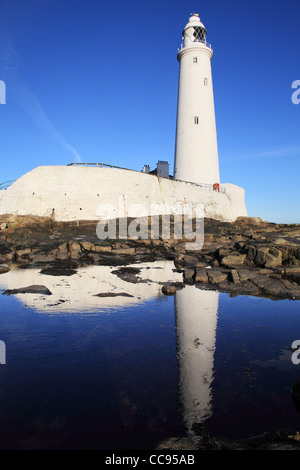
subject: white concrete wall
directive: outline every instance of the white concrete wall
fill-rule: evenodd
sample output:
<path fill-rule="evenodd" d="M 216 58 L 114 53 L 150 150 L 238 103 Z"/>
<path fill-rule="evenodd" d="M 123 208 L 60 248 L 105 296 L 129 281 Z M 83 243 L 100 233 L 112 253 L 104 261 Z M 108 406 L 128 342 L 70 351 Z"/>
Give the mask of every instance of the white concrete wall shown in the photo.
<path fill-rule="evenodd" d="M 108 204 L 118 211 L 121 203 L 123 214 L 134 217 L 150 214 L 154 204 L 162 205 L 161 213 L 168 213 L 171 207 L 171 213 L 181 213 L 188 204 L 196 205 L 204 204 L 204 217 L 227 221 L 233 221 L 239 216 L 247 216 L 243 189 L 231 184 L 225 185 L 228 193 L 224 194 L 203 189 L 195 184 L 161 178 L 140 172 L 110 168 L 71 166 L 44 166 L 38 167 L 21 177 L 5 191 L 1 192 L 0 209 L 0 214 L 50 216 L 55 209 L 55 220 L 60 221 L 85 220 L 98 220 L 104 204 Z"/>

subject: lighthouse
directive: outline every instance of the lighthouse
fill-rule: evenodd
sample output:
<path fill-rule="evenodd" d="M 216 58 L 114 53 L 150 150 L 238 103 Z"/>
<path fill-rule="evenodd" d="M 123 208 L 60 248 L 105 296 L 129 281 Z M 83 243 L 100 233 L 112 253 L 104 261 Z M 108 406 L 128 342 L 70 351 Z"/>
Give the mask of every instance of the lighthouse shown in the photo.
<path fill-rule="evenodd" d="M 206 30 L 198 14 L 192 14 L 182 33 L 182 44 L 177 56 L 180 65 L 179 72 L 179 78 L 177 112 L 174 170 L 174 179 L 200 184 L 211 184 L 220 183 L 216 127 L 212 78 L 211 61 L 213 54 L 212 47 L 206 40 Z"/>

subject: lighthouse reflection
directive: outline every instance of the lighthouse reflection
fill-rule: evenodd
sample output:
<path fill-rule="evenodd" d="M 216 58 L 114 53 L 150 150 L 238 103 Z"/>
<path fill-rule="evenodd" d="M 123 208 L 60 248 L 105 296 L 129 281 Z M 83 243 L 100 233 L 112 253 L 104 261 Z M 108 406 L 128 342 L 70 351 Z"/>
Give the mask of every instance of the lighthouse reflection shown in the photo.
<path fill-rule="evenodd" d="M 187 430 L 188 436 L 196 443 L 199 439 L 196 432 L 197 424 L 202 424 L 212 413 L 211 405 L 212 397 L 212 390 L 214 355 L 216 340 L 217 317 L 219 297 L 219 293 L 215 291 L 206 291 L 198 289 L 193 286 L 187 286 L 182 290 L 176 292 L 175 305 L 175 310 L 177 330 L 177 340 L 179 371 L 179 392 L 184 424 Z"/>

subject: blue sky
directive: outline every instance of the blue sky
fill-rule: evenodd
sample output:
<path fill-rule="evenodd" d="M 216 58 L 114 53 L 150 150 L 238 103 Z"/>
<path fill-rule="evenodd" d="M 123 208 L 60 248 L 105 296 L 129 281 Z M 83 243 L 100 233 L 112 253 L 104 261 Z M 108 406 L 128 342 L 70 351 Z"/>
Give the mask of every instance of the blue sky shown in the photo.
<path fill-rule="evenodd" d="M 65 165 L 73 161 L 100 162 L 140 170 L 147 163 L 154 169 L 158 160 L 169 160 L 173 172 L 178 78 L 177 50 L 181 42 L 181 33 L 192 12 L 198 12 L 207 30 L 207 38 L 214 50 L 212 64 L 221 182 L 236 184 L 245 188 L 248 213 L 273 222 L 286 223 L 299 223 L 300 106 L 292 103 L 292 82 L 300 79 L 300 0 L 214 0 L 205 2 L 181 0 L 0 0 L 0 79 L 6 83 L 6 105 L 0 105 L 0 130 L 1 182 L 14 179 L 40 165 Z"/>

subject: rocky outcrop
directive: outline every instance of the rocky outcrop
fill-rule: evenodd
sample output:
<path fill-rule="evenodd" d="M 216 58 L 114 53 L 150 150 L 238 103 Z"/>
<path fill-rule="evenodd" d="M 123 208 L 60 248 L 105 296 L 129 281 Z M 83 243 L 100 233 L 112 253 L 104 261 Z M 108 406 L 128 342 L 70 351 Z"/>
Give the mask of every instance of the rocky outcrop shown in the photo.
<path fill-rule="evenodd" d="M 167 282 L 163 284 L 162 291 L 165 295 L 175 295 L 178 289 L 179 290 L 180 290 L 185 287 L 185 283 L 183 282 Z"/>
<path fill-rule="evenodd" d="M 205 221 L 205 242 L 202 250 L 194 253 L 180 253 L 174 258 L 175 266 L 182 271 L 187 283 L 194 283 L 198 288 L 215 289 L 235 295 L 239 294 L 254 295 L 280 299 L 286 298 L 300 300 L 300 225 L 281 225 L 265 222 L 243 218 L 231 224 L 227 224 L 215 221 Z"/>
<path fill-rule="evenodd" d="M 6 265 L 0 265 L 0 274 L 2 274 L 6 273 L 10 271 L 10 268 Z"/>
<path fill-rule="evenodd" d="M 51 291 L 46 287 L 42 285 L 31 285 L 31 286 L 20 288 L 9 290 L 5 290 L 3 293 L 3 295 L 24 294 L 37 294 L 48 295 L 52 295 Z"/>
<path fill-rule="evenodd" d="M 284 225 L 265 222 L 258 218 L 239 218 L 233 224 L 205 218 L 204 229 L 204 243 L 201 249 L 191 250 L 192 244 L 186 244 L 186 240 L 173 237 L 172 217 L 170 230 L 171 236 L 167 239 L 151 239 L 151 220 L 145 219 L 146 228 L 140 233 L 148 233 L 148 238 L 141 239 L 101 240 L 96 237 L 96 222 L 83 221 L 68 223 L 59 223 L 47 218 L 1 216 L 0 223 L 6 228 L 0 231 L 0 264 L 16 263 L 21 268 L 40 267 L 44 274 L 73 275 L 78 267 L 93 264 L 123 267 L 129 264 L 165 259 L 173 260 L 177 270 L 183 273 L 183 282 L 200 288 L 215 289 L 235 295 L 239 294 L 256 295 L 274 298 L 300 299 L 300 225 L 296 224 Z M 126 272 L 126 280 L 130 282 L 141 282 L 137 274 Z M 169 296 L 174 289 L 164 287 L 164 292 Z"/>
<path fill-rule="evenodd" d="M 210 451 L 214 450 L 233 451 L 249 451 L 272 450 L 287 450 L 289 451 L 300 450 L 300 435 L 298 431 L 280 430 L 273 434 L 264 431 L 262 434 L 239 439 L 230 439 L 220 436 L 211 436 L 202 424 L 202 432 L 199 436 L 199 442 L 196 444 L 188 438 L 184 437 L 176 437 L 168 438 L 158 443 L 154 450 L 185 451 L 185 450 L 200 451 Z"/>
<path fill-rule="evenodd" d="M 127 293 L 121 292 L 120 293 L 116 292 L 108 292 L 104 293 L 100 293 L 95 295 L 97 297 L 105 297 L 103 298 L 112 297 L 116 297 L 120 296 L 125 297 L 133 297 L 132 295 Z"/>

